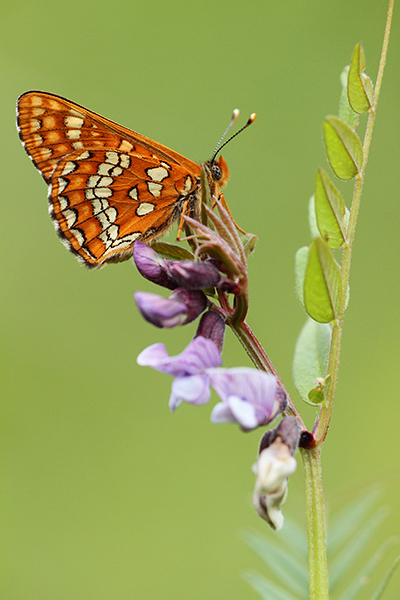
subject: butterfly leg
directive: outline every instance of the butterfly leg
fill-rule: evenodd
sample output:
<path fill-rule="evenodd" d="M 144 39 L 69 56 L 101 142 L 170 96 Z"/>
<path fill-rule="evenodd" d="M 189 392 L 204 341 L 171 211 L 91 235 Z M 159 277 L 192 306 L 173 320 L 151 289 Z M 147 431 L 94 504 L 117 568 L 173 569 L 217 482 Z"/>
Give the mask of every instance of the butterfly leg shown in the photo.
<path fill-rule="evenodd" d="M 241 232 L 241 233 L 245 235 L 248 233 L 241 228 L 239 226 L 233 218 L 232 214 L 222 192 L 219 197 L 219 199 L 222 205 L 227 211 L 233 222 L 237 230 Z"/>
<path fill-rule="evenodd" d="M 181 215 L 179 223 L 177 238 L 177 242 L 178 240 L 179 242 L 182 231 L 184 223 L 184 217 L 188 209 L 189 205 L 189 200 L 185 200 L 184 205 L 183 203 Z"/>

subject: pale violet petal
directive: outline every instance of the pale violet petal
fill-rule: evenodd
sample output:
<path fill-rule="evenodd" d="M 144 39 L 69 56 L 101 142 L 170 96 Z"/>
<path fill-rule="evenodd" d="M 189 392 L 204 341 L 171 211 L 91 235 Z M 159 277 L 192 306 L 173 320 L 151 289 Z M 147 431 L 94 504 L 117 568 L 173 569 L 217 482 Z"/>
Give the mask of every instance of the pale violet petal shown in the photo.
<path fill-rule="evenodd" d="M 210 398 L 210 394 L 209 379 L 207 375 L 200 374 L 184 377 L 176 377 L 172 383 L 171 394 L 169 404 L 171 411 L 174 411 L 181 402 L 187 402 L 196 405 L 201 405 L 207 403 Z"/>
<path fill-rule="evenodd" d="M 221 402 L 214 406 L 211 415 L 211 422 L 216 424 L 235 423 L 237 422 L 227 404 Z"/>
<path fill-rule="evenodd" d="M 257 427 L 259 423 L 258 422 L 255 410 L 253 406 L 250 403 L 246 402 L 235 396 L 230 396 L 227 403 L 235 419 L 243 428 L 248 429 L 253 429 Z"/>

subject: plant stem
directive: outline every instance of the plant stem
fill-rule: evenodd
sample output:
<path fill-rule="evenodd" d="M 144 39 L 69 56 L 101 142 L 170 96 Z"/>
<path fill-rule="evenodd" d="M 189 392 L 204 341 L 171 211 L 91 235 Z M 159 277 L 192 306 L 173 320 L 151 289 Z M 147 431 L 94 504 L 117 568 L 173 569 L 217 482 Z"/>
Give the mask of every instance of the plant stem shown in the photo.
<path fill-rule="evenodd" d="M 369 115 L 363 146 L 363 160 L 360 172 L 356 179 L 347 233 L 346 247 L 344 248 L 341 269 L 343 296 L 340 309 L 336 319 L 333 323 L 331 349 L 328 370 L 331 378 L 327 396 L 321 408 L 319 419 L 314 435 L 316 444 L 314 448 L 307 450 L 301 450 L 304 466 L 306 493 L 306 503 L 308 530 L 309 568 L 310 600 L 328 600 L 329 596 L 326 550 L 324 503 L 323 496 L 321 464 L 321 450 L 329 428 L 337 385 L 344 315 L 346 307 L 351 262 L 355 233 L 372 134 L 386 59 L 393 9 L 394 0 L 389 0 L 389 5 L 381 57 L 372 105 Z"/>
<path fill-rule="evenodd" d="M 296 419 L 301 430 L 305 429 L 305 425 L 290 396 L 276 370 L 266 353 L 264 349 L 247 323 L 244 321 L 236 323 L 232 323 L 228 318 L 227 322 L 239 340 L 252 361 L 257 368 L 273 374 L 276 378 L 280 386 L 285 392 L 288 402 L 288 406 L 285 413 L 293 415 Z"/>
<path fill-rule="evenodd" d="M 371 108 L 369 114 L 363 147 L 363 162 L 359 173 L 356 178 L 346 238 L 346 244 L 344 248 L 341 269 L 341 275 L 343 295 L 337 318 L 333 323 L 331 349 L 328 370 L 330 381 L 328 392 L 321 410 L 316 430 L 314 434 L 317 446 L 322 444 L 326 437 L 331 419 L 336 391 L 338 376 L 343 325 L 347 299 L 347 292 L 349 284 L 350 268 L 357 221 L 360 207 L 361 197 L 365 176 L 366 168 L 375 120 L 378 101 L 382 82 L 388 47 L 394 0 L 389 0 L 389 4 L 382 50 L 375 89 Z"/>
<path fill-rule="evenodd" d="M 328 577 L 326 547 L 324 506 L 321 465 L 321 447 L 315 447 L 310 450 L 301 450 L 304 466 L 306 490 L 306 511 L 307 517 L 308 539 L 309 579 L 310 600 L 329 600 Z"/>

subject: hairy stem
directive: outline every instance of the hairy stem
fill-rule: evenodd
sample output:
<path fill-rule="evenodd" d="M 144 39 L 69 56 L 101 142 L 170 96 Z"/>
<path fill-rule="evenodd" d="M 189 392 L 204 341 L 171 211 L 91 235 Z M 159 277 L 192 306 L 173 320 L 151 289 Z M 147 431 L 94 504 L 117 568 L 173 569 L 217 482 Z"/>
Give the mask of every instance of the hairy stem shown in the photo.
<path fill-rule="evenodd" d="M 391 24 L 394 0 L 389 0 L 389 6 L 381 56 L 372 104 L 369 115 L 363 146 L 363 162 L 359 173 L 356 178 L 346 239 L 346 244 L 343 253 L 341 272 L 343 295 L 340 309 L 336 320 L 333 324 L 331 349 L 328 370 L 330 377 L 330 383 L 325 402 L 321 409 L 318 425 L 314 434 L 317 445 L 322 444 L 326 437 L 332 414 L 337 384 L 339 367 L 342 334 L 347 298 L 346 292 L 349 284 L 350 268 L 357 221 L 360 207 L 361 197 L 365 177 L 365 173 L 375 120 L 377 107 L 386 60 Z"/>
<path fill-rule="evenodd" d="M 321 447 L 316 447 L 310 450 L 301 450 L 303 461 L 305 475 L 306 493 L 306 511 L 307 517 L 308 539 L 309 581 L 310 600 L 328 600 L 329 596 L 328 585 L 328 577 L 326 547 L 324 503 L 323 494 L 321 464 Z"/>

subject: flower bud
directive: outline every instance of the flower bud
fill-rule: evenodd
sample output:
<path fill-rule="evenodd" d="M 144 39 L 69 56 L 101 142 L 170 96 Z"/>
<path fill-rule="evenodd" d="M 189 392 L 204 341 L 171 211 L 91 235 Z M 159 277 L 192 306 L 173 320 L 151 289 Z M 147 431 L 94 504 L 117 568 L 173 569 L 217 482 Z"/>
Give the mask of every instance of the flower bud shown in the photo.
<path fill-rule="evenodd" d="M 221 281 L 221 275 L 216 266 L 211 261 L 195 262 L 188 260 L 184 260 L 182 261 L 169 261 L 168 270 L 169 277 L 176 283 L 177 287 L 180 287 L 191 290 L 197 290 L 215 286 Z"/>
<path fill-rule="evenodd" d="M 167 266 L 168 261 L 159 255 L 148 245 L 142 242 L 137 241 L 133 246 L 133 257 L 137 268 L 143 277 L 154 283 L 170 289 L 174 289 L 178 286 L 174 283 L 169 276 Z"/>
<path fill-rule="evenodd" d="M 280 510 L 287 498 L 287 479 L 296 470 L 296 461 L 293 457 L 299 442 L 300 430 L 296 420 L 292 417 L 285 417 L 276 429 L 267 432 L 262 438 L 259 457 L 257 463 L 253 466 L 253 470 L 256 475 L 256 482 L 253 497 L 253 504 L 258 514 L 269 523 L 272 528 L 278 530 L 282 527 L 284 518 Z"/>
<path fill-rule="evenodd" d="M 171 328 L 180 325 L 186 324 L 197 318 L 205 309 L 207 305 L 207 300 L 202 291 L 175 290 L 168 299 L 155 294 L 139 291 L 134 293 L 134 297 L 137 305 L 142 315 L 147 321 L 160 328 Z"/>
<path fill-rule="evenodd" d="M 224 339 L 225 325 L 224 319 L 216 311 L 209 310 L 202 315 L 195 337 L 200 336 L 212 340 L 215 344 L 220 352 L 222 352 L 223 343 Z"/>
<path fill-rule="evenodd" d="M 189 290 L 200 290 L 204 288 L 216 286 L 222 281 L 227 285 L 226 279 L 222 277 L 217 267 L 211 261 L 195 262 L 188 260 L 176 261 L 164 259 L 159 255 L 149 246 L 141 242 L 135 242 L 133 250 L 133 255 L 135 263 L 142 276 L 156 284 L 160 285 L 169 289 L 183 288 Z"/>

